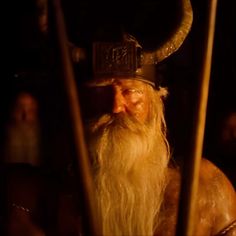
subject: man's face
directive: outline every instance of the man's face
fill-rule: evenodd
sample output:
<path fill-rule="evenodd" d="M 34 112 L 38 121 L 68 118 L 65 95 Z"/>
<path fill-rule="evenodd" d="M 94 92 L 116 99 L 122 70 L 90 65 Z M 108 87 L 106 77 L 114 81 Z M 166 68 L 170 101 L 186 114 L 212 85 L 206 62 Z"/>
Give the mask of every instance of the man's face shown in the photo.
<path fill-rule="evenodd" d="M 150 104 L 147 87 L 150 86 L 145 83 L 137 80 L 131 79 L 107 79 L 102 81 L 95 85 L 89 86 L 87 91 L 84 92 L 84 97 L 86 105 L 85 112 L 86 118 L 95 118 L 104 114 L 121 114 L 128 115 L 142 123 L 146 122 L 148 117 L 150 108 Z"/>
<path fill-rule="evenodd" d="M 48 29 L 48 1 L 46 0 L 36 0 L 37 13 L 38 19 L 38 24 L 40 32 L 41 32 L 45 34 L 47 33 Z"/>
<path fill-rule="evenodd" d="M 29 123 L 33 123 L 38 120 L 38 109 L 37 102 L 31 95 L 26 93 L 21 93 L 17 98 L 13 111 L 12 116 L 15 122 L 16 122 L 23 123 L 21 122 Z"/>

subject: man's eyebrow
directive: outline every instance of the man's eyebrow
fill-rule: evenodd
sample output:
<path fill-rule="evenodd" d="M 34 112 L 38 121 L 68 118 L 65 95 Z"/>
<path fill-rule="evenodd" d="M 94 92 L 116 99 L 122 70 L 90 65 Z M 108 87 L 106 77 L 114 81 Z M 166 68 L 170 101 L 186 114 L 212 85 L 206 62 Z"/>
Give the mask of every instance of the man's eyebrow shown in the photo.
<path fill-rule="evenodd" d="M 112 79 L 108 79 L 100 80 L 90 81 L 87 83 L 86 84 L 87 87 L 99 87 L 108 86 L 113 84 L 115 80 L 113 77 Z"/>

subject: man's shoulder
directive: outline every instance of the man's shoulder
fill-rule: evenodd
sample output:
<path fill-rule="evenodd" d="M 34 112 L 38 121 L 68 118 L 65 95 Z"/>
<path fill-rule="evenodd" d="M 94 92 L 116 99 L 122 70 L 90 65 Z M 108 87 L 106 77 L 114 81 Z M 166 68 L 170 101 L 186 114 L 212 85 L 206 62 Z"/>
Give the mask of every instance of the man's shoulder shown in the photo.
<path fill-rule="evenodd" d="M 199 198 L 204 198 L 206 202 L 212 201 L 212 204 L 223 203 L 227 198 L 227 202 L 235 202 L 235 212 L 236 210 L 236 193 L 234 187 L 226 176 L 218 167 L 208 160 L 202 157 L 199 172 L 199 179 L 198 192 Z M 181 167 L 177 166 L 168 168 L 168 172 L 167 177 L 168 181 L 166 189 L 167 195 L 169 191 L 172 193 L 174 192 L 179 194 L 181 182 Z M 227 205 L 227 203 L 223 204 Z"/>
<path fill-rule="evenodd" d="M 208 189 L 212 187 L 212 188 L 217 187 L 217 186 L 222 188 L 223 186 L 222 185 L 226 186 L 225 187 L 231 189 L 228 191 L 236 193 L 235 192 L 235 191 L 226 175 L 214 164 L 210 161 L 204 158 L 201 159 L 201 160 L 199 172 L 199 184 L 204 184 L 199 187 L 203 188 L 207 186 Z M 167 177 L 168 181 L 168 187 L 172 188 L 174 186 L 180 186 L 181 176 L 181 165 L 175 164 L 176 165 L 171 165 L 168 169 Z"/>
<path fill-rule="evenodd" d="M 211 206 L 213 215 L 214 226 L 212 230 L 214 235 L 226 228 L 233 222 L 236 220 L 236 194 L 235 190 L 229 180 L 223 172 L 216 166 L 211 162 L 205 159 L 202 159 L 199 176 L 199 185 L 198 189 L 199 195 L 199 201 L 200 203 L 205 201 L 207 206 Z M 236 231 L 236 227 L 234 230 Z"/>
<path fill-rule="evenodd" d="M 221 204 L 226 205 L 231 202 L 231 201 L 235 203 L 235 214 L 236 212 L 236 193 L 234 187 L 224 173 L 218 167 L 208 160 L 203 158 L 202 158 L 200 167 L 199 178 L 199 197 L 211 198 L 212 201 L 214 201 L 214 204 Z"/>
<path fill-rule="evenodd" d="M 219 233 L 223 229 L 228 227 L 232 222 L 236 220 L 236 194 L 234 189 L 232 185 L 225 175 L 220 169 L 207 159 L 202 158 L 200 166 L 199 175 L 198 195 L 197 200 L 197 208 L 199 217 L 204 219 L 210 223 L 213 235 Z M 177 167 L 170 167 L 168 171 L 168 183 L 166 189 L 165 196 L 168 203 L 177 204 L 179 196 L 181 181 L 181 168 Z"/>

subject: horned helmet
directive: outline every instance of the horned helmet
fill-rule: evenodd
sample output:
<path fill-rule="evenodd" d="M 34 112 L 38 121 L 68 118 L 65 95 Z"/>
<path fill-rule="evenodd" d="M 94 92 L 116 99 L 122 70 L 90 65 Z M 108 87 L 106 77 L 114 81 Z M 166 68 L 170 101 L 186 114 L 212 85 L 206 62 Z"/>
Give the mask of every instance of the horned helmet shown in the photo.
<path fill-rule="evenodd" d="M 158 87 L 155 74 L 156 69 L 155 66 L 178 50 L 184 41 L 191 28 L 193 17 L 192 8 L 190 0 L 181 0 L 177 2 L 179 7 L 178 10 L 179 18 L 175 28 L 171 32 L 166 39 L 159 43 L 158 47 L 152 50 L 143 48 L 134 36 L 124 31 L 120 34 L 122 36 L 115 39 L 117 40 L 106 40 L 106 37 L 101 40 L 95 40 L 92 42 L 92 46 L 89 51 L 83 48 L 80 48 L 74 51 L 73 58 L 78 64 L 84 66 L 86 61 L 90 61 L 91 68 L 89 65 L 88 69 L 94 73 L 89 76 L 85 73 L 89 77 L 93 77 L 89 81 L 90 84 L 97 84 L 101 79 L 108 78 L 131 78 L 143 81 L 148 83 L 155 87 Z"/>

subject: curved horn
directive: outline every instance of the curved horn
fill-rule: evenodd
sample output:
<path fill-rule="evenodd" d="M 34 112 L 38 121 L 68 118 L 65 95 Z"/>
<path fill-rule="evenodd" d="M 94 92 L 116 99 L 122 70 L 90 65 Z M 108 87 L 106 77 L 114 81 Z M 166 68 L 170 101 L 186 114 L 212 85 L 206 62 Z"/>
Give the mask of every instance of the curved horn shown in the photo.
<path fill-rule="evenodd" d="M 191 0 L 180 0 L 182 1 L 181 5 L 182 5 L 181 11 L 182 17 L 179 27 L 176 28 L 168 40 L 161 45 L 157 50 L 150 52 L 145 52 L 144 51 L 142 60 L 143 64 L 156 64 L 163 60 L 169 56 L 173 53 L 178 50 L 178 49 L 182 44 L 191 28 L 193 17 L 192 7 L 190 1 Z"/>

